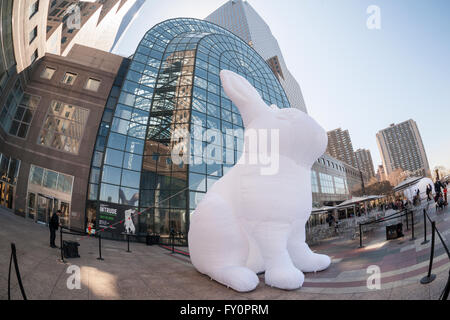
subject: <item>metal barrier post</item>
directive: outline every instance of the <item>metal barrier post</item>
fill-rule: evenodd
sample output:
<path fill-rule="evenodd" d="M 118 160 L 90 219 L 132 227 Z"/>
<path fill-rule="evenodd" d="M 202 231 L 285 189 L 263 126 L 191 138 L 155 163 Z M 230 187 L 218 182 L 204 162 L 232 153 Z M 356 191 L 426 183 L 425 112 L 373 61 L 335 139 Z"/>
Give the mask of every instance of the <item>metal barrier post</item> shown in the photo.
<path fill-rule="evenodd" d="M 173 230 L 172 229 L 171 234 L 172 249 L 172 253 L 175 253 L 174 243 L 175 239 L 175 234 Z"/>
<path fill-rule="evenodd" d="M 20 273 L 17 259 L 16 248 L 14 243 L 11 243 L 11 255 L 9 268 L 8 281 L 8 300 L 11 300 L 10 291 L 10 283 L 11 267 L 11 263 L 14 262 L 14 265 L 18 282 L 21 292 L 22 296 L 24 300 L 28 300 L 27 299 L 23 286 Z"/>
<path fill-rule="evenodd" d="M 359 229 L 360 233 L 359 231 L 360 234 L 360 247 L 358 248 L 363 248 L 362 239 L 362 226 L 360 222 L 359 227 L 360 231 Z"/>
<path fill-rule="evenodd" d="M 436 224 L 433 220 L 432 225 L 432 238 L 430 262 L 429 267 L 428 275 L 421 279 L 421 284 L 428 284 L 432 282 L 436 279 L 436 275 L 432 274 L 433 261 L 434 257 L 435 240 L 436 228 Z"/>
<path fill-rule="evenodd" d="M 450 291 L 450 270 L 449 272 L 449 276 L 448 281 L 445 288 L 443 293 L 442 298 L 443 301 L 447 301 L 448 299 L 448 298 Z"/>
<path fill-rule="evenodd" d="M 129 234 L 127 234 L 127 252 L 130 253 L 131 252 L 130 249 Z"/>
<path fill-rule="evenodd" d="M 430 241 L 428 240 L 427 239 L 427 224 L 426 209 L 423 210 L 424 216 L 424 241 L 420 244 L 422 245 L 426 244 Z"/>
<path fill-rule="evenodd" d="M 405 230 L 409 231 L 409 222 L 408 215 L 408 211 L 406 208 L 406 215 L 405 213 L 406 223 L 407 229 Z"/>
<path fill-rule="evenodd" d="M 412 236 L 410 240 L 410 241 L 414 241 L 416 240 L 415 236 L 414 221 L 414 211 L 411 211 L 411 216 L 412 232 Z"/>
<path fill-rule="evenodd" d="M 60 230 L 60 245 L 61 261 L 64 262 L 66 261 L 64 261 L 63 246 L 63 231 L 61 227 Z"/>
<path fill-rule="evenodd" d="M 99 233 L 99 257 L 96 259 L 99 260 L 103 261 L 104 259 L 102 258 L 101 245 L 101 233 Z"/>

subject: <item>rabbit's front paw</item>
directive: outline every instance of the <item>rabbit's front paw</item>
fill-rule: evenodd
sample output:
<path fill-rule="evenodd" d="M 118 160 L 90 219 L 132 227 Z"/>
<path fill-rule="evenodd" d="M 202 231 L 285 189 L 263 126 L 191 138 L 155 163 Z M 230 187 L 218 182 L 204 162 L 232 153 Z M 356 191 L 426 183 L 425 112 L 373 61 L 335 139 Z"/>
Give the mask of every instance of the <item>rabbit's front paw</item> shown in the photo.
<path fill-rule="evenodd" d="M 289 252 L 291 259 L 295 266 L 297 268 L 303 272 L 319 272 L 327 269 L 331 264 L 331 259 L 329 256 L 321 254 L 317 254 L 312 251 L 306 243 L 291 242 L 289 248 Z"/>
<path fill-rule="evenodd" d="M 311 272 L 319 272 L 328 269 L 328 268 L 331 264 L 331 260 L 330 256 L 319 254 L 312 253 L 307 255 L 308 256 L 303 259 L 293 259 L 294 265 L 301 270 L 308 273 Z"/>
<path fill-rule="evenodd" d="M 220 283 L 227 286 L 238 292 L 249 292 L 255 290 L 259 283 L 259 278 L 254 272 L 249 269 L 245 267 L 226 267 L 221 269 L 217 270 L 212 274 L 212 278 Z"/>
<path fill-rule="evenodd" d="M 295 290 L 301 288 L 304 282 L 305 277 L 303 273 L 294 267 L 287 267 L 285 268 L 279 267 L 273 268 L 266 270 L 265 277 L 265 281 L 267 285 L 281 289 L 288 290 Z"/>

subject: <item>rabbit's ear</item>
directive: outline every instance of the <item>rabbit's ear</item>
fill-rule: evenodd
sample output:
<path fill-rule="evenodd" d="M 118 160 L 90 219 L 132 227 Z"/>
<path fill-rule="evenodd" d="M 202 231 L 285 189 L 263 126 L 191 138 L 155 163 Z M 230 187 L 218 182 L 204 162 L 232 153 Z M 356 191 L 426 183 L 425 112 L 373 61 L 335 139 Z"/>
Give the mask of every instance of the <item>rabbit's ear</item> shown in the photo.
<path fill-rule="evenodd" d="M 257 90 L 243 77 L 231 71 L 225 70 L 221 70 L 220 75 L 224 90 L 227 95 L 239 109 L 245 125 L 251 122 L 255 118 L 263 112 L 269 110 L 267 105 L 262 99 Z"/>

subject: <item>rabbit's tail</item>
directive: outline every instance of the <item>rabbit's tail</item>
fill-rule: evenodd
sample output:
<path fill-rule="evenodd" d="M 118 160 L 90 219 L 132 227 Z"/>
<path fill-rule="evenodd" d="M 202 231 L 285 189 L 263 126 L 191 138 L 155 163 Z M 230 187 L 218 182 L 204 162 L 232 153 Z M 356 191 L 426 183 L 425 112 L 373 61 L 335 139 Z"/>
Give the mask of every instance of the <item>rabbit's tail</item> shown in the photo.
<path fill-rule="evenodd" d="M 254 290 L 258 284 L 259 280 L 255 273 L 245 267 L 248 257 L 249 251 L 248 240 L 239 222 L 234 215 L 231 207 L 220 195 L 213 193 L 208 193 L 203 200 L 198 206 L 195 212 L 191 217 L 189 236 L 189 249 L 191 260 L 193 264 L 199 272 L 209 276 L 213 279 L 237 291 L 246 292 Z"/>

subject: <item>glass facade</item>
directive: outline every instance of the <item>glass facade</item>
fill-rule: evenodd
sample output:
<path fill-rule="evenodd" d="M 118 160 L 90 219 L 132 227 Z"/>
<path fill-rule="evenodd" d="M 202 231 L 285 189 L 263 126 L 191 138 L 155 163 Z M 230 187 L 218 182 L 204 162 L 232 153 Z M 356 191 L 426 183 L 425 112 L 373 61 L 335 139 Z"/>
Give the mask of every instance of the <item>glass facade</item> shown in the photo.
<path fill-rule="evenodd" d="M 236 36 L 222 28 L 209 22 L 193 19 L 175 19 L 166 21 L 156 26 L 145 35 L 132 59 L 121 89 L 117 104 L 106 110 L 99 134 L 91 171 L 88 208 L 89 224 L 94 222 L 93 209 L 99 210 L 100 204 L 120 207 L 124 206 L 141 211 L 137 228 L 140 234 L 158 234 L 163 238 L 168 236 L 171 230 L 186 236 L 189 226 L 189 216 L 211 186 L 234 165 L 242 152 L 243 138 L 232 134 L 233 130 L 243 130 L 243 124 L 239 111 L 227 97 L 222 89 L 219 74 L 222 69 L 231 70 L 245 77 L 259 92 L 268 105 L 275 104 L 282 108 L 290 107 L 288 100 L 279 82 L 265 61 L 249 46 Z M 181 140 L 177 133 L 183 131 L 191 132 L 190 148 L 191 160 L 179 163 L 172 160 L 172 152 Z M 199 145 L 206 148 L 211 144 L 224 151 L 219 153 L 197 152 L 193 148 Z M 235 143 L 225 145 L 226 138 Z M 234 153 L 232 161 L 225 156 Z M 194 135 L 208 130 L 209 134 Z"/>
<path fill-rule="evenodd" d="M 40 97 L 32 96 L 24 92 L 19 80 L 17 80 L 11 92 L 10 92 L 0 113 L 0 124 L 6 133 L 24 139 L 27 137 L 28 131 L 36 109 L 39 105 Z"/>
<path fill-rule="evenodd" d="M 15 67 L 16 63 L 14 53 L 12 33 L 12 16 L 13 0 L 3 0 L 0 4 L 0 25 L 1 23 L 0 30 L 1 30 L 0 35 L 0 90 L 0 96 L 4 94 L 4 89 L 5 91 L 8 81 L 16 74 Z"/>

